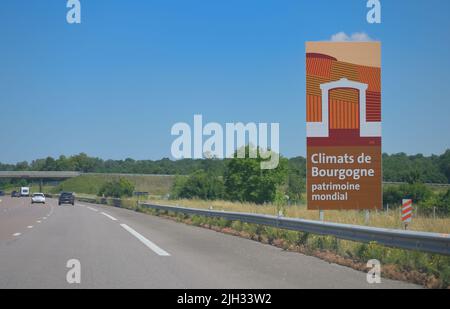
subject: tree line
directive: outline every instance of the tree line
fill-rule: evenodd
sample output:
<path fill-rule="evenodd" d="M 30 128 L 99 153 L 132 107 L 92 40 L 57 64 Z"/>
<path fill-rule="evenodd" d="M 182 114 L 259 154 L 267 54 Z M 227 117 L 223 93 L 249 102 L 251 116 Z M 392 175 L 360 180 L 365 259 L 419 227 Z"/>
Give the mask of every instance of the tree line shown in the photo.
<path fill-rule="evenodd" d="M 7 171 L 72 171 L 102 173 L 160 174 L 175 175 L 189 175 L 199 170 L 203 170 L 223 175 L 229 160 L 209 159 L 200 160 L 196 159 L 171 160 L 167 158 L 159 160 L 136 160 L 129 158 L 122 160 L 104 160 L 81 153 L 70 157 L 62 156 L 55 158 L 49 157 L 41 159 L 37 159 L 30 162 L 25 161 L 14 164 L 0 164 L 0 170 Z M 404 153 L 392 154 L 383 154 L 383 180 L 389 182 L 450 183 L 450 149 L 441 155 L 425 156 L 421 154 L 413 155 L 408 155 Z M 306 178 L 306 161 L 304 157 L 298 156 L 287 160 L 287 167 L 291 175 L 291 182 L 296 182 L 300 178 Z"/>
<path fill-rule="evenodd" d="M 202 169 L 197 170 L 189 175 L 177 177 L 171 191 L 171 199 L 191 199 L 214 200 L 219 199 L 260 204 L 267 203 L 274 203 L 278 205 L 284 205 L 292 203 L 304 203 L 305 191 L 305 168 L 306 160 L 300 157 L 289 160 L 281 156 L 279 166 L 272 170 L 260 170 L 261 157 L 243 159 L 235 158 L 227 160 L 225 164 L 225 169 L 223 173 L 216 173 Z M 445 215 L 450 214 L 450 189 L 444 190 L 435 190 L 423 183 L 424 178 L 420 170 L 415 167 L 416 162 L 424 162 L 423 157 L 411 157 L 413 162 L 409 164 L 410 172 L 404 174 L 404 178 L 393 179 L 392 181 L 404 181 L 402 185 L 386 185 L 383 189 L 383 205 L 388 205 L 392 208 L 399 207 L 403 198 L 411 198 L 420 211 L 425 214 L 439 213 Z M 408 157 L 403 155 L 395 155 L 393 162 L 397 161 L 401 158 Z M 427 175 L 434 175 L 429 170 Z"/>
<path fill-rule="evenodd" d="M 61 156 L 57 159 L 52 158 L 40 159 L 30 162 L 20 162 L 14 165 L 0 164 L 0 170 L 25 171 L 73 171 L 103 173 L 160 174 L 177 175 L 171 191 L 171 198 L 196 198 L 208 200 L 221 199 L 234 201 L 251 202 L 259 204 L 266 203 L 295 203 L 303 201 L 305 191 L 306 161 L 305 157 L 297 157 L 289 159 L 280 156 L 280 164 L 275 170 L 261 170 L 260 164 L 263 159 L 259 157 L 243 159 L 214 159 L 194 160 L 188 159 L 175 161 L 164 159 L 155 161 L 147 160 L 104 160 L 81 154 L 69 157 Z M 450 190 L 437 193 L 431 190 L 423 183 L 450 183 L 450 149 L 443 154 L 429 156 L 417 155 L 409 156 L 403 153 L 389 155 L 383 154 L 383 172 L 385 181 L 406 183 L 400 186 L 385 186 L 383 196 L 384 204 L 395 206 L 399 204 L 402 198 L 409 197 L 426 209 L 437 207 L 447 213 L 450 212 Z M 111 196 L 131 195 L 133 189 L 125 182 L 110 183 L 101 190 L 100 195 Z M 251 152 L 248 145 L 245 152 Z M 1 180 L 0 185 L 4 184 L 5 180 Z"/>

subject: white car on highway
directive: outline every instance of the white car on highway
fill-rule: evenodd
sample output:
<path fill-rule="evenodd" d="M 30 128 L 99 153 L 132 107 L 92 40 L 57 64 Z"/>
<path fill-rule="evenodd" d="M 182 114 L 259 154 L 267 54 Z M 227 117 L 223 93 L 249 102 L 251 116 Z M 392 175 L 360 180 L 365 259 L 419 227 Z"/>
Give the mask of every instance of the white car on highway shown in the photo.
<path fill-rule="evenodd" d="M 42 193 L 35 193 L 32 195 L 31 202 L 32 204 L 37 203 L 41 203 L 45 204 L 45 195 Z"/>

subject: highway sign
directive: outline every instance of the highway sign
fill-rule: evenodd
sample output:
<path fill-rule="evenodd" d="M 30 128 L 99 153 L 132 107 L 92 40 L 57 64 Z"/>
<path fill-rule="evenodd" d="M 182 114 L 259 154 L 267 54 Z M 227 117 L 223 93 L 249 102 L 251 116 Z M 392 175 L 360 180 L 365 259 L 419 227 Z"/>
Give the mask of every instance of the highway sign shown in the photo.
<path fill-rule="evenodd" d="M 306 76 L 307 154 L 307 184 L 308 210 L 362 209 L 382 209 L 381 130 L 381 46 L 379 42 L 307 42 L 306 47 Z"/>

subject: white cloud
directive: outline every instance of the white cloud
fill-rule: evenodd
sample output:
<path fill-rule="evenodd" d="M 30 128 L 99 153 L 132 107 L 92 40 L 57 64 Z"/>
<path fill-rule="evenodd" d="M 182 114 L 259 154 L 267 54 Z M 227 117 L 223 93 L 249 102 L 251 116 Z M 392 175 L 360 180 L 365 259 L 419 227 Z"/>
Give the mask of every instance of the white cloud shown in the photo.
<path fill-rule="evenodd" d="M 363 32 L 356 32 L 350 35 L 348 35 L 344 32 L 340 32 L 333 35 L 332 34 L 331 41 L 334 42 L 364 42 L 373 41 L 373 39 L 367 34 Z"/>

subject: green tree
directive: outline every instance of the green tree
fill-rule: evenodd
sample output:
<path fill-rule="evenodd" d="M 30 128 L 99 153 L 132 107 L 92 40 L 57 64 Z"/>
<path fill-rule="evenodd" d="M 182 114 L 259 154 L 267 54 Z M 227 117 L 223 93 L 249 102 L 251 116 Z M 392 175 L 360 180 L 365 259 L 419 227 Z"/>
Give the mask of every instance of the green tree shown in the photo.
<path fill-rule="evenodd" d="M 75 165 L 75 169 L 78 171 L 87 173 L 88 172 L 93 172 L 98 171 L 98 170 L 101 166 L 102 160 L 101 160 L 97 158 L 88 157 L 85 153 L 79 153 L 81 154 L 72 157 L 73 162 L 74 161 Z"/>
<path fill-rule="evenodd" d="M 73 158 L 67 158 L 66 156 L 62 155 L 56 160 L 57 168 L 60 171 L 74 171 L 76 167 L 75 164 L 75 162 L 71 159 Z"/>
<path fill-rule="evenodd" d="M 18 171 L 24 171 L 29 170 L 29 166 L 28 162 L 24 161 L 22 162 L 20 162 L 16 164 L 15 170 Z"/>
<path fill-rule="evenodd" d="M 134 185 L 128 180 L 124 178 L 120 178 L 119 180 L 115 180 L 105 183 L 100 189 L 98 195 L 101 196 L 118 198 L 125 197 L 130 197 L 133 195 L 134 189 Z"/>
<path fill-rule="evenodd" d="M 417 170 L 413 170 L 409 172 L 405 179 L 408 184 L 412 184 L 419 183 L 421 178 L 421 175 L 419 171 Z"/>
<path fill-rule="evenodd" d="M 446 193 L 441 195 L 439 199 L 439 201 L 437 207 L 441 210 L 447 214 L 449 214 L 450 212 L 450 189 L 448 189 Z"/>
<path fill-rule="evenodd" d="M 51 157 L 47 157 L 45 160 L 45 162 L 42 168 L 42 170 L 47 171 L 54 171 L 58 170 L 57 167 L 57 163 L 55 159 Z"/>
<path fill-rule="evenodd" d="M 298 173 L 289 171 L 288 182 L 286 193 L 286 194 L 291 202 L 301 202 L 302 200 L 302 195 L 305 191 L 306 184 L 304 178 L 299 175 Z"/>
<path fill-rule="evenodd" d="M 433 155 L 429 157 L 426 157 L 421 154 L 409 156 L 403 153 L 389 155 L 387 154 L 383 154 L 383 179 L 386 181 L 416 183 L 414 182 L 435 183 L 448 183 L 449 179 L 448 180 L 444 173 L 445 159 L 444 160 L 445 155 L 439 157 Z M 450 161 L 450 151 L 449 153 L 449 163 Z"/>
<path fill-rule="evenodd" d="M 439 159 L 439 163 L 440 169 L 445 176 L 447 177 L 448 183 L 450 183 L 450 149 L 448 149 Z"/>
<path fill-rule="evenodd" d="M 225 189 L 227 197 L 232 200 L 251 202 L 261 204 L 267 202 L 274 202 L 276 195 L 277 187 L 286 182 L 287 178 L 287 159 L 280 157 L 278 166 L 274 169 L 261 170 L 261 163 L 264 159 L 258 154 L 256 158 L 249 158 L 249 152 L 255 150 L 248 146 L 244 148 L 246 154 L 245 158 L 238 158 L 236 152 L 233 158 L 227 163 L 224 177 Z"/>

